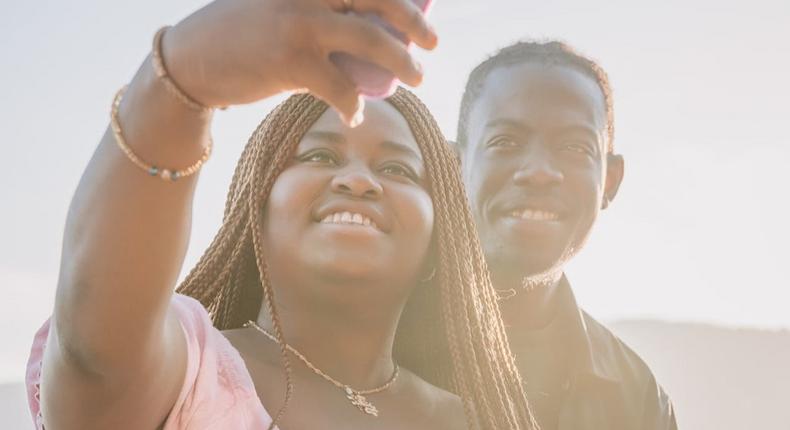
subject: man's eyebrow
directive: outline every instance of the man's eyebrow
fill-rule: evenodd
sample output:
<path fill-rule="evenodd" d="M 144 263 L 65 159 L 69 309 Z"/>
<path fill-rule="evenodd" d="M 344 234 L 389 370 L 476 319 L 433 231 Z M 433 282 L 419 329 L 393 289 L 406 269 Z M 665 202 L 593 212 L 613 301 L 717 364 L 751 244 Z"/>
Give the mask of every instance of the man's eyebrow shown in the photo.
<path fill-rule="evenodd" d="M 558 128 L 558 131 L 565 133 L 572 132 L 579 132 L 586 133 L 598 136 L 598 132 L 593 128 L 587 126 L 574 124 L 568 124 L 570 125 L 565 125 Z"/>
<path fill-rule="evenodd" d="M 528 130 L 528 127 L 516 120 L 507 118 L 498 118 L 487 122 L 485 125 L 485 129 L 504 128 L 513 128 L 521 130 Z"/>
<path fill-rule="evenodd" d="M 516 129 L 520 131 L 529 131 L 530 127 L 517 120 L 506 118 L 498 118 L 490 121 L 485 124 L 485 129 L 506 128 Z M 584 125 L 572 124 L 568 124 L 557 127 L 555 131 L 563 133 L 576 132 L 587 133 L 599 137 L 599 132 L 595 129 Z"/>
<path fill-rule="evenodd" d="M 569 125 L 563 126 L 558 129 L 558 134 L 568 134 L 585 135 L 594 138 L 596 142 L 596 148 L 602 151 L 606 150 L 605 136 L 604 132 L 588 126 L 582 125 L 571 124 Z M 602 148 L 599 146 L 603 145 Z"/>

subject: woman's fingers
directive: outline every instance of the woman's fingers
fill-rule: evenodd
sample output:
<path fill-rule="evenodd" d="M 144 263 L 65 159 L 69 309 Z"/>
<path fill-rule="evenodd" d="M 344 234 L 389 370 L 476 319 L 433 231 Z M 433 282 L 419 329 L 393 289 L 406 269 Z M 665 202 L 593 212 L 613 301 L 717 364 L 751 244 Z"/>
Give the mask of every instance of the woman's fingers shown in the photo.
<path fill-rule="evenodd" d="M 339 14 L 326 20 L 326 28 L 322 32 L 324 40 L 322 44 L 328 52 L 344 52 L 376 64 L 390 71 L 401 81 L 412 86 L 420 85 L 423 77 L 422 67 L 408 51 L 407 47 L 381 27 L 362 18 L 354 16 L 347 16 Z"/>
<path fill-rule="evenodd" d="M 407 36 L 412 41 L 424 49 L 433 49 L 437 45 L 438 37 L 432 27 L 427 21 L 425 16 L 418 6 L 411 0 L 354 0 L 350 3 L 353 10 L 360 13 L 375 13 Z M 428 0 L 417 0 L 423 2 Z"/>
<path fill-rule="evenodd" d="M 422 82 L 422 70 L 402 42 L 378 24 L 355 13 L 344 13 L 347 9 L 363 14 L 374 13 L 421 45 L 429 48 L 436 44 L 435 36 L 418 8 L 409 0 L 216 0 L 177 25 L 166 46 L 178 46 L 165 52 L 169 70 L 190 95 L 209 105 L 231 105 L 251 102 L 292 88 L 307 88 L 335 106 L 350 123 L 359 103 L 350 76 L 344 75 L 337 69 L 326 66 L 332 52 L 343 52 L 391 71 L 400 81 L 413 86 Z M 302 64 L 320 65 L 320 70 L 329 70 L 327 76 L 322 76 L 316 71 L 299 70 Z"/>
<path fill-rule="evenodd" d="M 355 127 L 363 121 L 364 100 L 353 82 L 333 64 L 329 60 L 306 65 L 302 70 L 307 71 L 300 79 L 306 88 L 313 94 L 327 103 L 339 112 L 345 123 L 351 127 Z"/>

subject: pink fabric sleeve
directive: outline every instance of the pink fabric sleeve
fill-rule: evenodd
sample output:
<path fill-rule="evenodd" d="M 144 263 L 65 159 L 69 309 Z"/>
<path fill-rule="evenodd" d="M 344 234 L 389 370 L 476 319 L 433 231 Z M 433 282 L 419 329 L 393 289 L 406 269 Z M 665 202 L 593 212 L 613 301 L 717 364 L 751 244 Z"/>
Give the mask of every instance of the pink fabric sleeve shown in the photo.
<path fill-rule="evenodd" d="M 29 407 L 34 423 L 36 430 L 43 430 L 42 418 L 40 408 L 40 393 L 41 366 L 44 349 L 49 331 L 50 320 L 48 318 L 39 330 L 35 333 L 31 351 L 26 370 L 26 387 L 27 391 Z"/>
<path fill-rule="evenodd" d="M 212 324 L 204 307 L 194 299 L 175 293 L 170 304 L 182 325 L 187 345 L 187 366 L 184 382 L 177 399 L 164 426 L 163 430 L 210 429 L 266 429 L 271 423 L 271 418 L 259 401 L 250 376 L 239 353 Z M 41 374 L 41 363 L 49 329 L 49 319 L 35 335 L 27 367 L 26 382 L 29 406 L 37 430 L 43 430 L 39 398 Z"/>

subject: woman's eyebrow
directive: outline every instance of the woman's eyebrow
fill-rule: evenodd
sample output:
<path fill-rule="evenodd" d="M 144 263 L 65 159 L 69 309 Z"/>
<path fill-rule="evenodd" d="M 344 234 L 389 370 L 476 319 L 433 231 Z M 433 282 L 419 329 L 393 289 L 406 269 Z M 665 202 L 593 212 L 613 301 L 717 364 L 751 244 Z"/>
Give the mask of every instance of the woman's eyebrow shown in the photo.
<path fill-rule="evenodd" d="M 422 155 L 417 151 L 410 146 L 396 141 L 385 140 L 380 143 L 385 149 L 405 154 L 413 157 L 418 160 L 422 161 Z"/>
<path fill-rule="evenodd" d="M 341 144 L 346 143 L 346 139 L 341 133 L 326 131 L 310 131 L 305 134 L 305 138 L 311 138 L 328 142 L 334 144 Z"/>
<path fill-rule="evenodd" d="M 422 162 L 423 159 L 421 153 L 413 148 L 409 145 L 400 142 L 389 140 L 380 141 L 380 145 L 385 149 L 394 152 L 410 156 Z M 341 133 L 326 131 L 310 131 L 305 134 L 305 138 L 315 139 L 338 145 L 346 143 L 346 137 Z"/>

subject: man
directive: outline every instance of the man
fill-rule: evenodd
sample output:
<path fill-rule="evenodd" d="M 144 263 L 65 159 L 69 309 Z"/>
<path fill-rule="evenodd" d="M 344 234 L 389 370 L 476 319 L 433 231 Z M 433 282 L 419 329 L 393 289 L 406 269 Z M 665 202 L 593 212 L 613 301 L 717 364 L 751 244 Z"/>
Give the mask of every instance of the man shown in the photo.
<path fill-rule="evenodd" d="M 458 129 L 458 146 L 468 192 L 495 287 L 501 292 L 500 303 L 511 345 L 524 380 L 531 405 L 542 430 L 677 429 L 671 403 L 644 362 L 609 330 L 579 309 L 562 268 L 582 248 L 598 215 L 615 197 L 624 173 L 624 159 L 613 151 L 613 116 L 611 94 L 607 76 L 599 66 L 560 42 L 538 43 L 520 42 L 505 48 L 476 67 L 469 77 L 462 103 Z"/>

